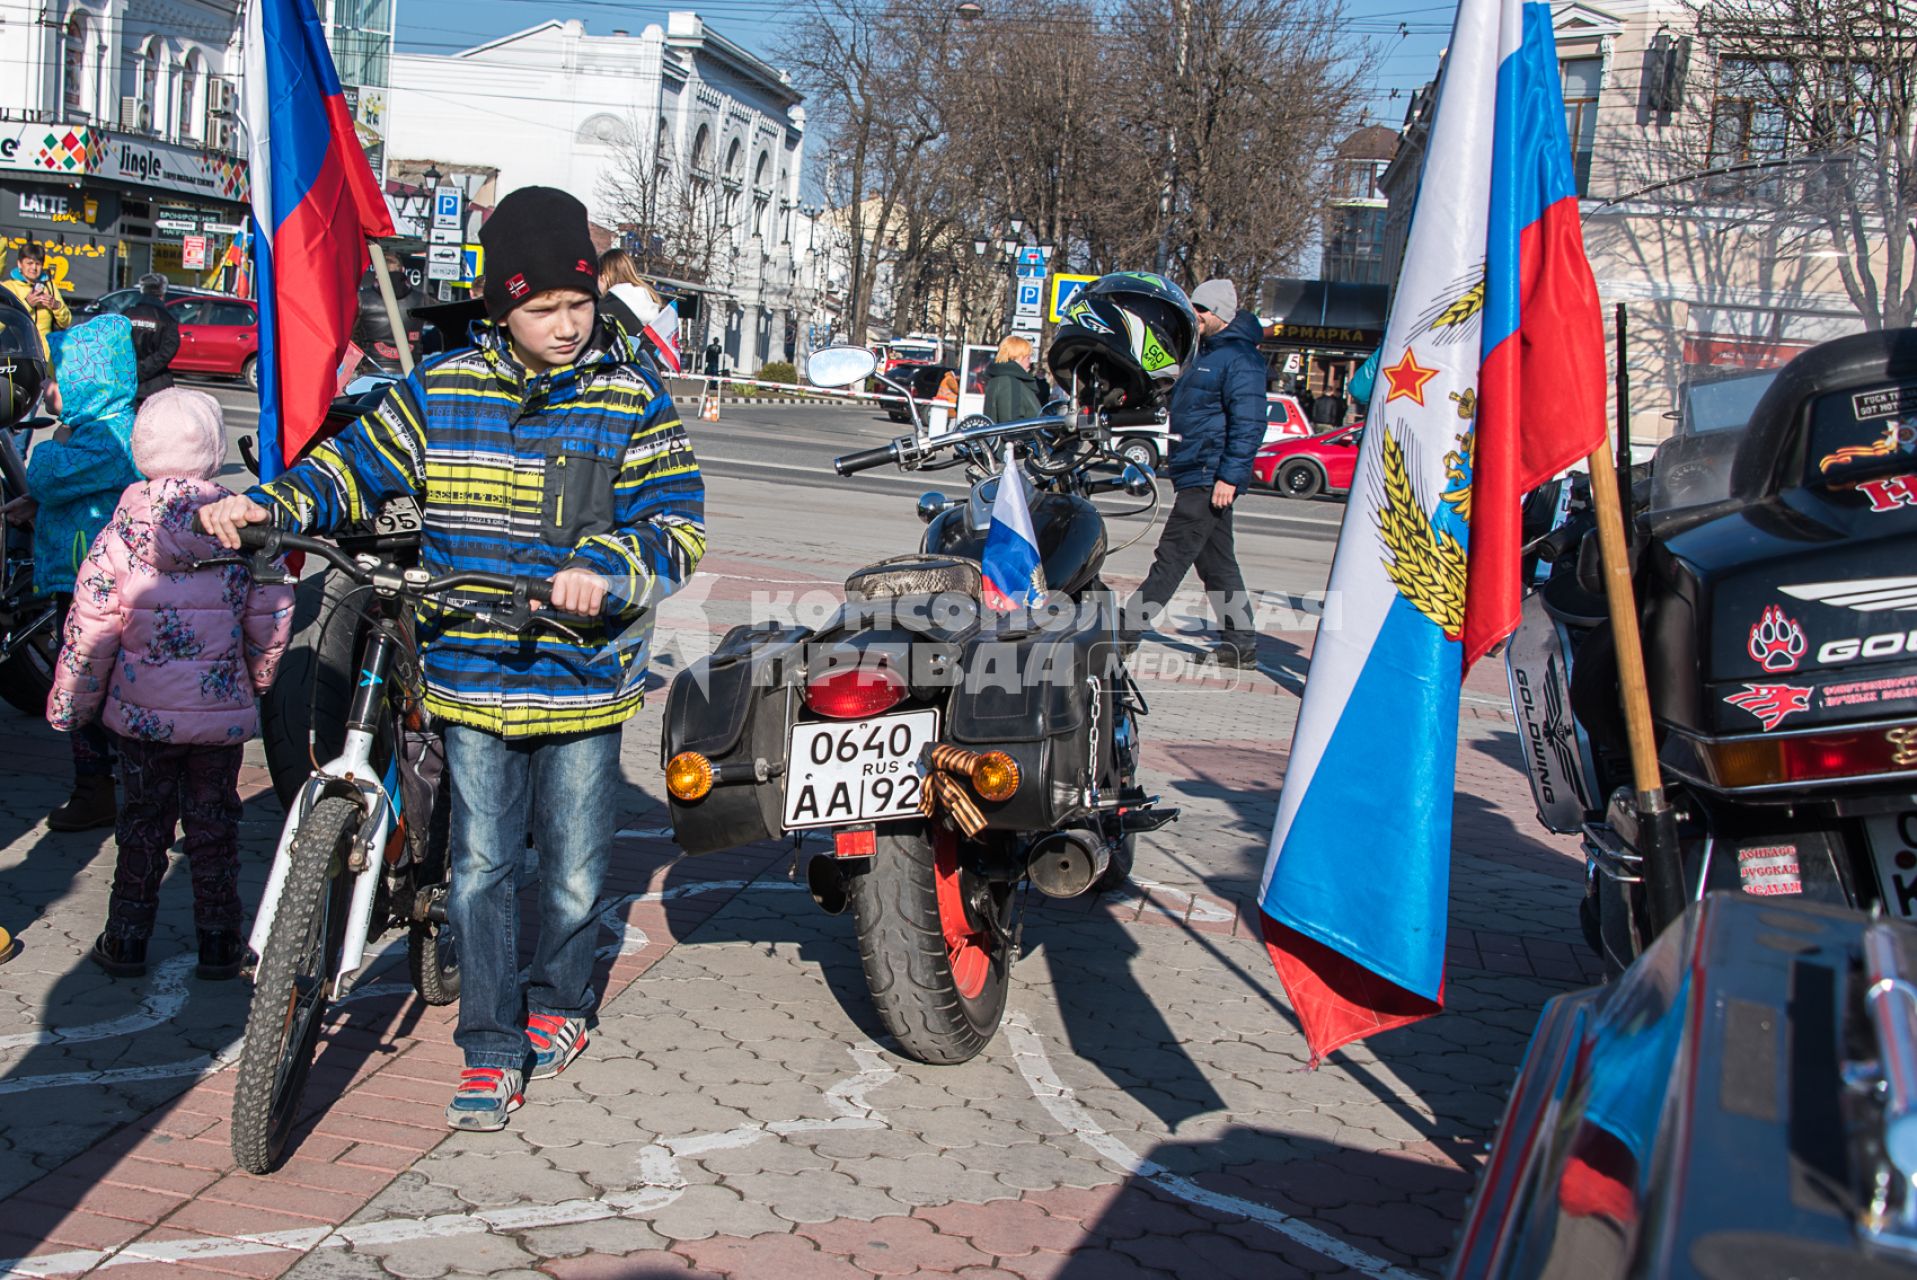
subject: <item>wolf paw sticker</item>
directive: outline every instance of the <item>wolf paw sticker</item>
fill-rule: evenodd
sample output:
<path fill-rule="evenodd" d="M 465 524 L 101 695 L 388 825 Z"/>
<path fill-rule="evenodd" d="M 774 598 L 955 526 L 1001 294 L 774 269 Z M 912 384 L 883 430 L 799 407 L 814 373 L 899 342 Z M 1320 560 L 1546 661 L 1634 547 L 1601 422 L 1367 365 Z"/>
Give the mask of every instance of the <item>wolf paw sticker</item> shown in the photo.
<path fill-rule="evenodd" d="M 1783 673 L 1795 671 L 1807 650 L 1807 639 L 1800 625 L 1785 614 L 1780 606 L 1772 604 L 1764 609 L 1758 622 L 1751 627 L 1747 646 L 1750 657 L 1770 673 Z"/>

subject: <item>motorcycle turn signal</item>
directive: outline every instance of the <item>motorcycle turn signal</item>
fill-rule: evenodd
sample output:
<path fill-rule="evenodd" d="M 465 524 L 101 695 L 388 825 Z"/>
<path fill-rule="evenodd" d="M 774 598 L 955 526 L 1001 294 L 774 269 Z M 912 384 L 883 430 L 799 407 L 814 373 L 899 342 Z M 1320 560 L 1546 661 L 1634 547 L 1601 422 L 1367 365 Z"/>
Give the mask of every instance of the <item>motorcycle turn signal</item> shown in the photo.
<path fill-rule="evenodd" d="M 970 781 L 975 792 L 983 799 L 994 802 L 1009 800 L 1016 792 L 1021 778 L 1015 761 L 1004 752 L 991 751 L 979 755 L 970 767 Z"/>
<path fill-rule="evenodd" d="M 715 780 L 714 770 L 710 761 L 703 754 L 688 751 L 677 754 L 668 761 L 666 768 L 667 789 L 674 799 L 686 804 L 703 799 L 711 790 Z"/>

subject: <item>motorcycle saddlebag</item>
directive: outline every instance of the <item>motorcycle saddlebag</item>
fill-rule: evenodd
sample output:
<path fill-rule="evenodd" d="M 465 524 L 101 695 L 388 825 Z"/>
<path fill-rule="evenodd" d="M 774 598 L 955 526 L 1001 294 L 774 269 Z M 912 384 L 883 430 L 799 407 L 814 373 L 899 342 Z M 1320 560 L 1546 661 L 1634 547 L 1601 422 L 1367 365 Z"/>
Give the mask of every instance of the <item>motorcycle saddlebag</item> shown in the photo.
<path fill-rule="evenodd" d="M 683 750 L 700 752 L 724 773 L 751 778 L 759 760 L 775 766 L 783 761 L 803 666 L 804 645 L 813 633 L 802 627 L 768 623 L 740 625 L 727 633 L 711 655 L 696 661 L 674 678 L 669 688 L 662 737 L 662 765 Z M 782 781 L 775 775 L 759 782 L 730 782 L 714 786 L 703 799 L 685 804 L 667 795 L 676 841 L 687 854 L 711 853 L 776 836 L 782 832 Z"/>
<path fill-rule="evenodd" d="M 951 695 L 945 740 L 974 751 L 1000 750 L 1014 758 L 1022 780 L 1015 794 L 1005 802 L 978 803 L 991 829 L 1046 831 L 1088 813 L 1087 794 L 1093 779 L 1094 717 L 1112 715 L 1108 670 L 1116 671 L 1117 656 L 1107 618 L 1090 608 L 1066 626 L 1027 631 L 1003 618 L 968 642 L 962 664 L 963 675 Z M 1096 732 L 1109 738 L 1110 724 L 1101 724 Z"/>

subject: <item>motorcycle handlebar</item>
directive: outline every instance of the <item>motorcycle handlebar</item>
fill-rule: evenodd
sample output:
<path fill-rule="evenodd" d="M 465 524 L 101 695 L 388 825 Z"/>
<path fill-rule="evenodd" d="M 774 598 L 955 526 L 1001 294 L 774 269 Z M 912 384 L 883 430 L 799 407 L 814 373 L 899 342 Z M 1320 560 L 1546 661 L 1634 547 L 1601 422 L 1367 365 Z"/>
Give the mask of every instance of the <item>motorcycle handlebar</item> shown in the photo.
<path fill-rule="evenodd" d="M 894 463 L 899 459 L 899 442 L 895 440 L 887 445 L 840 456 L 834 459 L 834 470 L 842 476 L 849 476 L 858 472 Z"/>

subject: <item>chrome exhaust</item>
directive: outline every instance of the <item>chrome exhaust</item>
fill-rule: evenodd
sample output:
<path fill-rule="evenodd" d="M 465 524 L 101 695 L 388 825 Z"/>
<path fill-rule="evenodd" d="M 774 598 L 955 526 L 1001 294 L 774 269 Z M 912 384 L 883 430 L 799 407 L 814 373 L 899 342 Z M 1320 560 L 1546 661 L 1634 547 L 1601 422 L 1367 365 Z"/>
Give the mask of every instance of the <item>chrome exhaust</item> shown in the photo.
<path fill-rule="evenodd" d="M 1055 898 L 1075 897 L 1085 892 L 1101 877 L 1111 863 L 1110 847 L 1097 833 L 1085 830 L 1074 829 L 1053 832 L 1041 838 L 1033 847 L 1028 859 L 1027 874 L 1031 884 L 1041 892 Z"/>
<path fill-rule="evenodd" d="M 846 908 L 849 901 L 844 873 L 834 855 L 828 852 L 818 852 L 810 858 L 806 866 L 807 888 L 814 902 L 829 915 L 840 915 Z"/>

